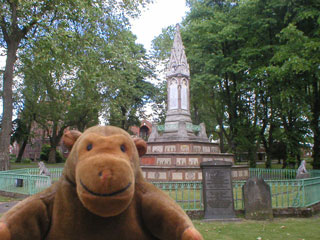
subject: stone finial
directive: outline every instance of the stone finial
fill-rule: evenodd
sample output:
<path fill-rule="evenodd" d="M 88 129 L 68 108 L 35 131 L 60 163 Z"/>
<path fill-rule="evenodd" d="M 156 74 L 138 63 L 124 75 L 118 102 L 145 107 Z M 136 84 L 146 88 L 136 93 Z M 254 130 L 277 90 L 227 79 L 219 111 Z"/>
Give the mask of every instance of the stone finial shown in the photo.
<path fill-rule="evenodd" d="M 189 67 L 183 45 L 180 32 L 180 27 L 178 23 L 176 26 L 176 31 L 174 39 L 173 46 L 171 50 L 171 55 L 170 60 L 168 65 L 167 74 L 166 72 L 167 77 L 180 74 L 189 77 L 190 75 Z"/>

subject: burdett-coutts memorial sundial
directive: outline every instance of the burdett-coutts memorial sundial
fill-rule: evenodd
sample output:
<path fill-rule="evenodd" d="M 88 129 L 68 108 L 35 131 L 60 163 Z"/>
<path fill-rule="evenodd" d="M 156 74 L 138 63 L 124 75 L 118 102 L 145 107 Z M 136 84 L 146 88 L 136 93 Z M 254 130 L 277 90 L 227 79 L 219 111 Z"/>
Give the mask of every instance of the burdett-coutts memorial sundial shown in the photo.
<path fill-rule="evenodd" d="M 192 122 L 190 112 L 190 71 L 180 33 L 179 25 L 177 25 L 171 55 L 166 74 L 167 86 L 167 111 L 164 125 L 153 125 L 151 134 L 148 140 L 148 147 L 147 154 L 141 158 L 141 166 L 145 178 L 150 181 L 196 181 L 202 180 L 202 173 L 200 167 L 200 163 L 214 160 L 233 162 L 233 155 L 220 152 L 219 144 L 209 142 L 206 132 L 204 123 L 195 126 Z"/>

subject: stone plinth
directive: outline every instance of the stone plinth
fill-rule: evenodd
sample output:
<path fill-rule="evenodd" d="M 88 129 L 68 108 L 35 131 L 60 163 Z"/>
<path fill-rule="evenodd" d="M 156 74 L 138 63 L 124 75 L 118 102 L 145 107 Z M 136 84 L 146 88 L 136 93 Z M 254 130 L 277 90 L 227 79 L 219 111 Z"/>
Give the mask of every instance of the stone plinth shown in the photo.
<path fill-rule="evenodd" d="M 217 161 L 211 161 L 200 164 L 203 172 L 203 194 L 204 206 L 205 212 L 204 219 L 209 220 L 234 220 L 235 218 L 234 206 L 233 191 L 231 173 L 231 162 Z"/>
<path fill-rule="evenodd" d="M 225 161 L 233 164 L 233 154 L 220 153 L 219 145 L 215 143 L 192 141 L 174 141 L 170 142 L 148 142 L 147 153 L 141 159 L 141 167 L 144 173 L 145 178 L 150 181 L 202 181 L 202 173 L 200 167 L 200 163 L 216 160 Z M 240 169 L 234 173 L 234 177 L 242 177 L 246 179 L 248 176 L 248 170 Z"/>
<path fill-rule="evenodd" d="M 150 165 L 148 166 L 144 165 L 146 166 L 141 166 L 142 171 L 145 179 L 151 182 L 165 182 L 194 181 L 202 181 L 202 171 L 200 166 L 194 167 L 177 167 L 155 166 Z M 247 180 L 249 176 L 249 167 L 244 167 L 238 168 L 234 166 L 231 167 L 232 181 Z"/>

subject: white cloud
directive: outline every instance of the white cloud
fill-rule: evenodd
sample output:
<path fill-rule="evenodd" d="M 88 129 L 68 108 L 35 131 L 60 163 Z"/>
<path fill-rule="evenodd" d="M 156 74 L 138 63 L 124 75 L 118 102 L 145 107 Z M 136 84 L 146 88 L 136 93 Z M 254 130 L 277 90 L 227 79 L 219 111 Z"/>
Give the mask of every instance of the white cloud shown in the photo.
<path fill-rule="evenodd" d="M 176 24 L 181 22 L 183 17 L 185 16 L 188 9 L 185 5 L 185 0 L 155 0 L 155 3 L 150 5 L 147 9 L 144 9 L 140 17 L 131 21 L 132 25 L 132 32 L 137 35 L 137 42 L 143 44 L 148 51 L 151 47 L 151 42 L 154 38 L 160 34 L 162 29 L 170 25 Z"/>

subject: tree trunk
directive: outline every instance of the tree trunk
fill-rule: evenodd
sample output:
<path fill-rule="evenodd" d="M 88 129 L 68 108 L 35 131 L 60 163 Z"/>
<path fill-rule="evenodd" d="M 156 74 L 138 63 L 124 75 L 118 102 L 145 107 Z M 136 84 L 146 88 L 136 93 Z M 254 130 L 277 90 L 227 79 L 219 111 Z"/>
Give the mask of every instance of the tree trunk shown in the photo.
<path fill-rule="evenodd" d="M 287 154 L 286 154 L 283 159 L 283 162 L 282 169 L 285 169 L 287 166 Z"/>
<path fill-rule="evenodd" d="M 256 152 L 254 147 L 250 147 L 248 150 L 248 156 L 249 164 L 250 168 L 256 168 Z"/>
<path fill-rule="evenodd" d="M 313 161 L 312 166 L 313 164 L 313 169 L 320 169 L 320 125 L 319 127 L 320 121 L 319 122 L 320 114 L 320 98 L 319 94 L 320 88 L 316 77 L 314 75 L 313 87 L 314 91 L 313 96 L 313 102 L 314 100 L 312 111 L 313 109 L 313 121 L 311 121 L 314 137 L 313 156 Z"/>
<path fill-rule="evenodd" d="M 313 155 L 313 169 L 320 169 L 320 131 L 318 130 L 317 131 L 316 130 L 314 134 L 314 138 Z"/>
<path fill-rule="evenodd" d="M 48 161 L 48 163 L 56 163 L 56 148 L 55 146 L 51 146 L 50 149 Z"/>
<path fill-rule="evenodd" d="M 32 119 L 29 124 L 27 126 L 27 132 L 23 134 L 26 134 L 24 135 L 22 144 L 20 148 L 19 149 L 18 158 L 17 156 L 16 162 L 21 162 L 22 160 L 23 155 L 27 144 L 29 139 L 29 136 L 31 131 L 32 123 Z"/>
<path fill-rule="evenodd" d="M 218 134 L 219 134 L 220 144 L 220 149 L 221 153 L 225 153 L 224 140 L 223 132 L 221 131 L 219 131 Z"/>
<path fill-rule="evenodd" d="M 272 164 L 270 163 L 272 163 L 271 154 L 267 152 L 266 151 L 266 156 L 267 158 L 265 166 L 266 164 L 266 168 L 271 168 Z"/>
<path fill-rule="evenodd" d="M 19 149 L 18 157 L 17 158 L 15 162 L 18 163 L 20 163 L 22 160 L 23 155 L 25 150 L 25 148 L 28 142 L 28 138 L 25 138 L 22 143 L 20 148 Z"/>
<path fill-rule="evenodd" d="M 8 43 L 7 57 L 6 62 L 5 70 L 3 80 L 3 114 L 1 131 L 0 136 L 0 170 L 9 170 L 9 158 L 10 138 L 12 130 L 12 122 L 13 100 L 12 88 L 13 82 L 14 64 L 16 60 L 16 56 L 18 45 L 15 41 Z"/>

